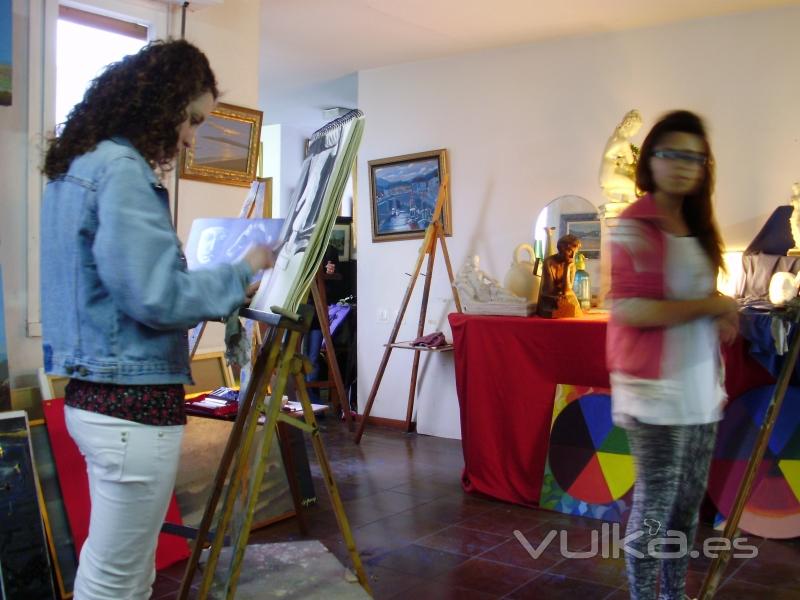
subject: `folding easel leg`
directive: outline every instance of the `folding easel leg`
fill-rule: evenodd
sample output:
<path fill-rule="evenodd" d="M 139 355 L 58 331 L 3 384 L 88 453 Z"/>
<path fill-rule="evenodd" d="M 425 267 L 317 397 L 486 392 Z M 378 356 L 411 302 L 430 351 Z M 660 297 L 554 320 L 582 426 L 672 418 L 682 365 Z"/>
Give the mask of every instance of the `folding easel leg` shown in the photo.
<path fill-rule="evenodd" d="M 444 235 L 444 231 L 437 221 L 437 235 L 441 244 L 443 256 L 447 270 L 456 309 L 459 313 L 463 312 L 458 292 L 455 283 L 455 279 Z"/>
<path fill-rule="evenodd" d="M 327 349 L 328 364 L 329 372 L 333 379 L 336 390 L 337 399 L 335 404 L 341 404 L 344 415 L 349 427 L 352 427 L 353 417 L 345 391 L 341 374 L 336 356 L 330 331 L 330 323 L 328 317 L 328 308 L 324 296 L 324 283 L 318 274 L 312 287 L 312 294 L 320 325 Z M 338 406 L 334 407 L 338 410 Z"/>
<path fill-rule="evenodd" d="M 216 536 L 204 572 L 199 593 L 200 600 L 205 600 L 210 589 L 224 538 L 224 533 L 228 530 L 241 483 L 243 482 L 251 451 L 259 414 L 258 408 L 260 401 L 251 413 L 248 423 L 247 435 L 244 444 L 237 455 L 235 467 L 229 483 L 221 510 Z M 280 349 L 280 359 L 277 364 L 278 370 L 271 397 L 281 399 L 289 376 L 290 359 L 300 335 L 299 331 L 291 331 L 286 342 L 280 344 L 277 340 L 273 345 Z M 263 398 L 269 373 L 259 373 L 258 398 Z M 265 438 L 274 434 L 274 421 L 271 431 L 265 431 Z"/>
<path fill-rule="evenodd" d="M 436 249 L 435 238 L 428 255 L 427 270 L 417 331 L 417 338 L 423 335 L 427 313 L 427 309 L 432 278 Z M 415 399 L 417 380 L 421 351 L 414 351 L 406 415 L 405 422 L 405 431 L 409 433 L 412 429 L 413 408 Z"/>
<path fill-rule="evenodd" d="M 390 356 L 393 349 L 392 344 L 396 341 L 399 330 L 410 300 L 415 284 L 420 272 L 424 258 L 428 251 L 431 245 L 423 246 L 420 251 L 415 268 L 401 304 L 400 308 L 388 341 L 374 381 L 354 440 L 356 444 L 359 444 L 376 396 Z"/>
<path fill-rule="evenodd" d="M 298 394 L 303 407 L 305 423 L 311 428 L 311 439 L 323 476 L 324 482 L 333 506 L 334 513 L 358 579 L 365 591 L 371 596 L 372 594 L 368 579 L 356 547 L 352 533 L 330 466 L 320 435 L 315 416 L 312 409 L 305 384 L 302 372 L 294 375 Z"/>
<path fill-rule="evenodd" d="M 214 482 L 197 534 L 183 577 L 177 596 L 177 600 L 187 600 L 198 565 L 201 553 L 210 529 L 212 520 L 215 513 L 232 464 L 237 457 L 243 437 L 247 446 L 248 437 L 252 438 L 251 417 L 256 410 L 257 401 L 268 383 L 266 373 L 271 373 L 277 363 L 280 347 L 278 334 L 279 330 L 274 328 L 269 332 L 268 341 L 262 347 L 258 354 L 251 381 L 246 390 L 244 399 L 240 402 L 238 414 L 221 459 Z M 224 540 L 224 531 L 217 530 L 214 540 Z"/>
<path fill-rule="evenodd" d="M 773 428 L 779 414 L 782 403 L 800 352 L 800 331 L 796 331 L 786 360 L 783 365 L 774 389 L 770 403 L 767 408 L 761 428 L 741 484 L 723 532 L 723 537 L 732 542 L 735 539 L 741 517 L 752 490 L 756 474 L 761 463 L 770 439 Z M 720 552 L 710 565 L 703 584 L 699 598 L 701 600 L 711 600 L 714 596 L 731 555 L 731 544 L 727 544 L 727 549 Z"/>
<path fill-rule="evenodd" d="M 246 507 L 245 518 L 234 538 L 233 549 L 233 555 L 226 585 L 225 597 L 229 600 L 234 599 L 252 523 L 263 479 L 276 430 L 283 392 L 286 388 L 291 368 L 291 359 L 284 354 L 279 365 L 273 393 L 265 411 L 266 421 L 264 425 L 262 444 L 260 455 L 254 460 L 255 468 L 251 473 L 243 472 L 243 479 L 249 475 L 250 479 L 246 499 Z M 209 568 L 204 575 L 204 583 L 213 581 L 215 563 L 209 558 Z M 233 508 L 237 501 L 236 496 L 230 498 L 230 505 L 224 507 L 223 517 L 232 514 Z M 228 526 L 221 518 L 222 526 Z M 245 461 L 251 460 L 249 456 L 245 456 Z"/>

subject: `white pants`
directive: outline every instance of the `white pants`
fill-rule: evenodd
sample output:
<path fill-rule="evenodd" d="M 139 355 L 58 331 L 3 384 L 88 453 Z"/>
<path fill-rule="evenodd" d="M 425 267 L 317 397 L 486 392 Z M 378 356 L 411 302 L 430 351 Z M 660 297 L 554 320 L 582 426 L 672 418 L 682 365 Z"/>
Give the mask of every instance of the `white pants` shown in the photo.
<path fill-rule="evenodd" d="M 74 600 L 149 600 L 155 575 L 155 546 L 173 491 L 184 426 L 150 426 L 66 406 L 65 413 L 67 429 L 86 459 L 91 503 L 89 535 L 81 550 L 74 589 Z"/>

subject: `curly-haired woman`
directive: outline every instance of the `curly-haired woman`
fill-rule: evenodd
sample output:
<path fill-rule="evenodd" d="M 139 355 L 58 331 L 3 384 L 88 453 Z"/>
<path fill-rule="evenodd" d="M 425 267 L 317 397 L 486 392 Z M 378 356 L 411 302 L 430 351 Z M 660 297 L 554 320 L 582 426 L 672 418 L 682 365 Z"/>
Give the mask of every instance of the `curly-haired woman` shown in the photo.
<path fill-rule="evenodd" d="M 152 42 L 141 51 L 109 66 L 91 85 L 47 150 L 43 172 L 50 178 L 44 194 L 41 222 L 43 352 L 46 372 L 71 378 L 66 390 L 66 419 L 68 430 L 86 459 L 91 499 L 90 533 L 81 551 L 75 586 L 75 600 L 149 598 L 155 574 L 154 556 L 157 537 L 173 489 L 184 423 L 183 384 L 191 382 L 186 331 L 201 320 L 226 317 L 245 301 L 252 274 L 273 264 L 273 254 L 265 247 L 252 248 L 240 263 L 190 273 L 171 222 L 167 193 L 158 176 L 169 170 L 180 149 L 191 147 L 196 128 L 209 116 L 218 95 L 215 77 L 204 54 L 187 41 Z"/>

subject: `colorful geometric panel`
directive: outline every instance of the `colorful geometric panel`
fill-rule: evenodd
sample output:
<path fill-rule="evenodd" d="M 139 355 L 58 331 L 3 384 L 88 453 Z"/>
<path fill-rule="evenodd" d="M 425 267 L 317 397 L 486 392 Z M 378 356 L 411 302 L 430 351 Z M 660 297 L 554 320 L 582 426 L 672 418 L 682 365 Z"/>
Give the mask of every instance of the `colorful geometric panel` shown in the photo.
<path fill-rule="evenodd" d="M 606 389 L 567 385 L 557 385 L 549 447 L 540 500 L 541 507 L 566 513 L 620 522 L 630 509 L 631 495 L 634 479 L 634 466 L 625 432 L 612 423 L 610 392 Z"/>
<path fill-rule="evenodd" d="M 800 388 L 789 386 L 762 461 L 757 471 L 752 492 L 741 518 L 739 526 L 743 531 L 768 538 L 788 538 L 800 536 Z M 763 386 L 752 390 L 732 401 L 728 406 L 725 416 L 719 427 L 718 438 L 709 478 L 708 492 L 723 517 L 729 516 L 749 459 L 755 447 L 757 437 L 775 386 Z"/>

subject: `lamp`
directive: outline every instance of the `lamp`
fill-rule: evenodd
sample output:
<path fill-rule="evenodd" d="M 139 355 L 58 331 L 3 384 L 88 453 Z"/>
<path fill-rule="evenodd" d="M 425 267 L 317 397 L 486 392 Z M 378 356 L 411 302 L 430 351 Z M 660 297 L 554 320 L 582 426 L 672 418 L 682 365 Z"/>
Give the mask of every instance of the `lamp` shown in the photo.
<path fill-rule="evenodd" d="M 726 271 L 720 270 L 717 279 L 717 290 L 724 294 L 732 297 L 738 295 L 743 273 L 743 265 L 742 263 L 743 251 L 739 250 L 737 251 L 727 251 L 723 252 L 723 261 Z"/>

